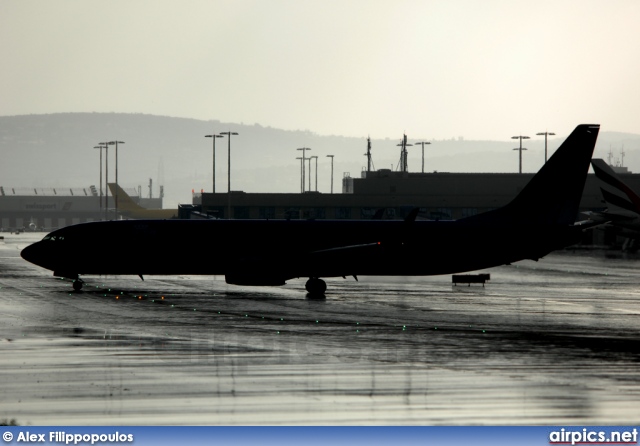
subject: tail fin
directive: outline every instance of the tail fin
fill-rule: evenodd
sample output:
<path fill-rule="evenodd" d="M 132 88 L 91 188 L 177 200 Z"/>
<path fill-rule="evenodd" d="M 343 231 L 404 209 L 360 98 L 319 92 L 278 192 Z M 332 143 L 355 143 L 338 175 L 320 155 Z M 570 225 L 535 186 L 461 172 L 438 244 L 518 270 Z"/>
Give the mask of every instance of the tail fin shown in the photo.
<path fill-rule="evenodd" d="M 597 178 L 601 181 L 601 191 L 606 202 L 614 206 L 640 214 L 640 197 L 628 186 L 624 183 L 607 163 L 601 159 L 593 159 L 591 163 Z"/>
<path fill-rule="evenodd" d="M 118 184 L 114 183 L 107 183 L 112 196 L 117 197 L 118 203 L 118 208 L 123 211 L 133 211 L 144 210 L 146 209 L 136 203 Z"/>
<path fill-rule="evenodd" d="M 475 216 L 480 220 L 499 219 L 505 221 L 526 221 L 530 223 L 553 225 L 570 225 L 575 222 L 589 167 L 599 130 L 599 125 L 582 124 L 576 127 L 570 135 L 525 187 L 509 204 L 497 210 Z"/>

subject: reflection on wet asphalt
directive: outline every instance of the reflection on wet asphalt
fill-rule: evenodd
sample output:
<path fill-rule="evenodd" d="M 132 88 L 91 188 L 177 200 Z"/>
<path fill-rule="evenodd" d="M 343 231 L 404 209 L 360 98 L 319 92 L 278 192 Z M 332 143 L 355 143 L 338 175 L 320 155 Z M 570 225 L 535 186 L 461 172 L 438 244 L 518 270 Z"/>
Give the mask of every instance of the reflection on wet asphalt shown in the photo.
<path fill-rule="evenodd" d="M 0 418 L 14 418 L 21 424 L 552 424 L 633 424 L 640 412 L 639 337 L 640 261 L 619 256 L 607 258 L 604 253 L 558 253 L 539 261 L 491 269 L 488 285 L 452 286 L 449 277 L 329 279 L 326 299 L 313 299 L 304 293 L 304 280 L 296 280 L 281 288 L 227 286 L 223 277 L 127 277 L 88 277 L 84 292 L 72 293 L 71 284 L 21 260 L 18 249 L 35 240 L 32 235 L 22 235 L 0 241 L 0 344 L 2 351 Z"/>

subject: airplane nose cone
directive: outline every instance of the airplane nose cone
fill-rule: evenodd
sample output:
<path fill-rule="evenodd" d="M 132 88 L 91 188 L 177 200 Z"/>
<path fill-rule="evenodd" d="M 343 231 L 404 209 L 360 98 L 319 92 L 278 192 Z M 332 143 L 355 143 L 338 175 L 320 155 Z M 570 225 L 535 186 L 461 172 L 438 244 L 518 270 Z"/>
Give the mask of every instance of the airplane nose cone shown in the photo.
<path fill-rule="evenodd" d="M 43 263 L 42 248 L 39 241 L 26 247 L 22 250 L 20 254 L 22 258 L 29 262 L 39 266 L 44 266 Z"/>

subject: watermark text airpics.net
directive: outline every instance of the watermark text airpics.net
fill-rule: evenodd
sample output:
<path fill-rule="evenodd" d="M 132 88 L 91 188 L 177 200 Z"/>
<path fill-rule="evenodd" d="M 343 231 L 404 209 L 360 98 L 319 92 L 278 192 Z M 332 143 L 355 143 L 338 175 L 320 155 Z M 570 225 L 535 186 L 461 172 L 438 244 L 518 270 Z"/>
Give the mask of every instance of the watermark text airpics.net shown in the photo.
<path fill-rule="evenodd" d="M 558 431 L 552 431 L 549 435 L 549 444 L 561 445 L 568 444 L 572 445 L 589 444 L 602 444 L 606 445 L 615 444 L 623 445 L 627 444 L 632 445 L 638 443 L 638 432 L 636 428 L 629 430 L 612 430 L 608 431 L 583 428 L 580 430 L 572 430 L 563 428 Z"/>

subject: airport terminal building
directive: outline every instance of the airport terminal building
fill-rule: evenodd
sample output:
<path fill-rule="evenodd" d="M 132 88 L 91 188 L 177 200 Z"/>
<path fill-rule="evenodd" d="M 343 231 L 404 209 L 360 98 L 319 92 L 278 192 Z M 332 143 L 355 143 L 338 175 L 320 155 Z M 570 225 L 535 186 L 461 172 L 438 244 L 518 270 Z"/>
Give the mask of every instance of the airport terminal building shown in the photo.
<path fill-rule="evenodd" d="M 194 196 L 194 204 L 201 204 L 203 213 L 220 218 L 230 218 L 257 219 L 309 219 L 369 219 L 374 217 L 386 219 L 402 219 L 412 208 L 420 208 L 419 217 L 436 220 L 441 219 L 457 219 L 477 214 L 503 206 L 513 199 L 526 185 L 535 174 L 501 173 L 415 173 L 380 170 L 367 172 L 363 170 L 361 178 L 343 177 L 342 194 L 325 194 L 310 192 L 293 194 L 281 193 L 248 193 L 237 191 L 226 193 L 205 193 Z M 580 207 L 581 211 L 599 211 L 605 208 L 595 174 L 589 174 L 586 183 Z M 619 175 L 632 189 L 640 191 L 640 174 L 625 173 Z"/>
<path fill-rule="evenodd" d="M 109 196 L 109 212 L 106 211 L 106 197 L 100 197 L 94 185 L 87 188 L 8 188 L 0 185 L 0 231 L 7 232 L 28 230 L 37 231 L 49 231 L 74 224 L 115 218 L 113 197 Z M 125 191 L 137 202 L 142 206 L 149 208 L 162 208 L 162 198 L 146 199 L 141 197 L 133 187 Z"/>
<path fill-rule="evenodd" d="M 418 218 L 437 220 L 458 219 L 478 214 L 503 206 L 513 199 L 533 177 L 534 173 L 448 173 L 444 172 L 422 173 L 399 172 L 388 170 L 363 171 L 359 179 L 346 174 L 342 180 L 342 193 L 330 194 L 316 192 L 296 193 L 249 193 L 238 191 L 227 193 L 194 193 L 192 204 L 181 206 L 180 218 L 193 218 L 197 215 L 217 218 L 250 219 L 402 219 L 415 207 L 419 208 Z M 109 214 L 94 187 L 83 189 L 8 189 L 0 186 L 0 231 L 29 230 L 47 231 L 73 224 L 115 218 L 113 196 L 109 200 Z M 600 211 L 606 208 L 601 195 L 599 183 L 594 174 L 588 174 L 580 207 L 580 211 Z M 136 202 L 149 209 L 162 209 L 162 198 L 150 200 L 140 197 L 134 188 L 126 190 Z M 640 191 L 640 174 L 618 171 L 619 177 L 634 190 Z M 191 212 L 197 208 L 201 213 Z M 530 209 L 533 215 L 536 209 Z"/>

